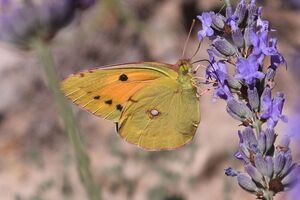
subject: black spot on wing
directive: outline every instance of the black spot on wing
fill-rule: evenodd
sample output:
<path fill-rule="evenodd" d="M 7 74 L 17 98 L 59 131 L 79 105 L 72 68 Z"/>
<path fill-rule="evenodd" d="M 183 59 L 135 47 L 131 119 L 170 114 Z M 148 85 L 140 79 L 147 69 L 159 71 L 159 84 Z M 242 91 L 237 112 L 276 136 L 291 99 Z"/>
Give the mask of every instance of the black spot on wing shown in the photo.
<path fill-rule="evenodd" d="M 98 95 L 96 96 L 94 96 L 95 101 L 96 100 L 99 100 L 100 98 L 100 96 Z"/>
<path fill-rule="evenodd" d="M 122 81 L 127 81 L 128 80 L 128 76 L 126 74 L 122 74 L 119 76 L 119 80 Z"/>
<path fill-rule="evenodd" d="M 119 132 L 119 125 L 116 121 L 115 125 L 116 127 L 116 131 Z"/>
<path fill-rule="evenodd" d="M 133 99 L 131 97 L 127 100 L 134 103 L 136 103 L 139 101 Z"/>
<path fill-rule="evenodd" d="M 116 104 L 116 109 L 120 111 L 122 111 L 123 107 L 122 105 L 118 104 L 117 106 Z"/>
<path fill-rule="evenodd" d="M 112 103 L 112 99 L 105 101 L 105 104 L 111 105 Z"/>

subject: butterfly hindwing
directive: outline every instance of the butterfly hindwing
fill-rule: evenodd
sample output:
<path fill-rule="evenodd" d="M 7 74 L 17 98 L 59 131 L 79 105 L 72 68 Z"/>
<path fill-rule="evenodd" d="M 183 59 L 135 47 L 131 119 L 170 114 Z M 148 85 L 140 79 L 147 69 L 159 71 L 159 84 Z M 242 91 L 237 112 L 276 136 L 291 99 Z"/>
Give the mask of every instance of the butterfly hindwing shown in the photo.
<path fill-rule="evenodd" d="M 200 118 L 199 102 L 194 89 L 184 90 L 177 81 L 167 78 L 161 78 L 145 87 L 137 93 L 133 95 L 122 113 L 118 127 L 120 136 L 126 140 L 127 142 L 135 144 L 145 149 L 152 150 L 162 150 L 173 149 L 182 146 L 192 140 L 196 131 Z"/>
<path fill-rule="evenodd" d="M 71 76 L 63 81 L 61 87 L 64 94 L 76 104 L 96 115 L 114 121 L 118 121 L 126 103 L 131 96 L 135 94 L 140 90 L 153 81 L 166 76 L 169 79 L 176 79 L 178 74 L 174 71 L 170 69 L 168 64 L 157 63 L 153 62 L 140 63 L 124 64 L 115 66 L 84 71 Z"/>

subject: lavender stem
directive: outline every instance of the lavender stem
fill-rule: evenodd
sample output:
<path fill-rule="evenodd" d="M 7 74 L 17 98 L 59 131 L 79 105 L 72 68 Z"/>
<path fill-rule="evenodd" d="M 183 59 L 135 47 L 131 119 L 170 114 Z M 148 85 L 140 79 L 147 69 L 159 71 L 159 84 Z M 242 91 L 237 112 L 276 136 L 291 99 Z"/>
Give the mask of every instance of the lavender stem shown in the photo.
<path fill-rule="evenodd" d="M 80 134 L 77 126 L 76 121 L 71 108 L 64 97 L 61 93 L 59 87 L 59 80 L 55 68 L 54 62 L 48 47 L 44 41 L 37 39 L 31 44 L 36 51 L 42 66 L 47 79 L 48 85 L 52 93 L 60 114 L 63 120 L 66 131 L 70 142 L 73 148 L 76 159 L 78 172 L 82 183 L 90 200 L 101 200 L 99 188 L 94 179 L 90 169 L 90 161 L 80 137 Z"/>

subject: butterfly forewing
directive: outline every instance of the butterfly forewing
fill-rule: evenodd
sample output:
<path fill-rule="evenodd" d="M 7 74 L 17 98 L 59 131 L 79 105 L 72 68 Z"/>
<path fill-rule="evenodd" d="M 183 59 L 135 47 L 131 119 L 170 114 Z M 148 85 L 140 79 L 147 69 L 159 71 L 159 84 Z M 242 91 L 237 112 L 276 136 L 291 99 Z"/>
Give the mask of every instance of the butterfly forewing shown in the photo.
<path fill-rule="evenodd" d="M 61 88 L 64 94 L 76 104 L 96 115 L 117 122 L 120 117 L 126 103 L 131 97 L 147 85 L 160 78 L 165 77 L 172 80 L 176 79 L 178 74 L 174 70 L 169 69 L 169 65 L 160 63 L 144 62 L 146 63 L 138 63 L 118 65 L 116 66 L 89 70 L 78 73 L 69 77 L 62 82 Z"/>

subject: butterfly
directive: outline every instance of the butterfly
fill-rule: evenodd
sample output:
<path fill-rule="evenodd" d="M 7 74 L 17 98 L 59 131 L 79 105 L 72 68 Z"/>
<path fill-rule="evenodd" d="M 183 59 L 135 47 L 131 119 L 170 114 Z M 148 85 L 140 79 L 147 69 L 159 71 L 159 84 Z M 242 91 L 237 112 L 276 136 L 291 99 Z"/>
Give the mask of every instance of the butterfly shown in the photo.
<path fill-rule="evenodd" d="M 193 82 L 192 63 L 187 59 L 181 59 L 174 65 L 156 62 L 144 62 L 124 64 L 83 71 L 72 75 L 61 82 L 61 89 L 65 96 L 69 98 L 72 102 L 95 115 L 115 122 L 117 131 L 120 137 L 130 143 L 137 145 L 143 149 L 155 151 L 162 150 L 171 150 L 183 146 L 192 140 L 195 134 L 198 125 L 200 121 L 199 99 L 197 95 L 197 88 Z"/>
<path fill-rule="evenodd" d="M 61 90 L 73 103 L 97 116 L 110 120 L 116 123 L 116 128 L 119 136 L 129 143 L 134 144 L 144 149 L 153 151 L 166 150 L 172 150 L 180 147 L 192 141 L 197 129 L 200 119 L 199 96 L 197 92 L 197 78 L 190 59 L 195 56 L 200 47 L 200 43 L 194 55 L 189 59 L 181 59 L 175 64 L 169 64 L 157 62 L 141 62 L 108 66 L 84 71 L 71 75 L 61 82 Z M 188 37 L 185 43 L 182 57 L 183 57 L 195 20 L 193 21 Z M 193 63 L 199 62 L 208 60 L 200 60 Z"/>

